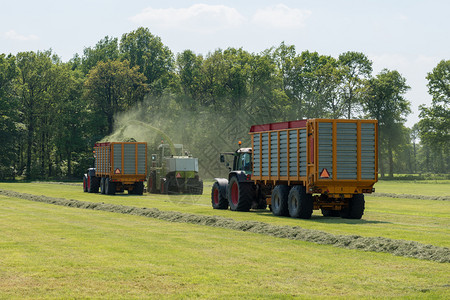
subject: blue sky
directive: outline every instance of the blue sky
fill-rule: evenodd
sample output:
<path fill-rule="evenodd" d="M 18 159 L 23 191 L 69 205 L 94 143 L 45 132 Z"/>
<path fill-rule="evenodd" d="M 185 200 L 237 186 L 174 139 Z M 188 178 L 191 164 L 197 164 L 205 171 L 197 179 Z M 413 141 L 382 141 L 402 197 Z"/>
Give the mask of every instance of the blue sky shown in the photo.
<path fill-rule="evenodd" d="M 175 0 L 155 1 L 131 0 L 125 1 L 89 0 L 67 1 L 62 0 L 10 1 L 0 0 L 0 53 L 12 53 L 51 49 L 66 62 L 76 53 L 82 54 L 84 47 L 94 46 L 98 41 L 106 36 L 118 37 L 141 26 L 148 27 L 153 34 L 160 36 L 163 41 L 175 54 L 189 48 L 199 54 L 205 54 L 218 48 L 241 47 L 250 52 L 260 52 L 272 46 L 277 46 L 282 42 L 294 45 L 299 53 L 305 49 L 336 57 L 345 51 L 359 51 L 365 53 L 373 62 L 375 75 L 385 68 L 398 70 L 406 79 L 411 88 L 405 97 L 412 102 L 413 113 L 408 118 L 407 125 L 411 126 L 418 121 L 418 105 L 432 103 L 427 91 L 425 76 L 443 59 L 450 60 L 450 1 L 438 0 L 419 1 L 415 0 L 329 0 L 301 1 L 283 0 L 277 1 L 255 0 L 206 1 Z"/>

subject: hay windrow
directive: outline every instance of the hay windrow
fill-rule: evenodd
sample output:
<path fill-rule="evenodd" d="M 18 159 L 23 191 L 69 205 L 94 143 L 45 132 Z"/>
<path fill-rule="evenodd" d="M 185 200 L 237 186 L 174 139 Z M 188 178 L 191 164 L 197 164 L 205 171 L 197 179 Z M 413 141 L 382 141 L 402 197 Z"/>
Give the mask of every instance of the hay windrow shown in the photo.
<path fill-rule="evenodd" d="M 404 194 L 384 193 L 380 193 L 376 192 L 378 193 L 373 193 L 367 196 L 381 197 L 400 198 L 412 199 L 427 200 L 435 200 L 446 201 L 450 201 L 450 196 L 443 196 L 423 195 Z"/>
<path fill-rule="evenodd" d="M 423 244 L 413 241 L 397 240 L 381 237 L 365 237 L 357 235 L 337 235 L 317 230 L 303 228 L 296 226 L 287 226 L 273 225 L 266 223 L 255 221 L 237 221 L 230 218 L 194 214 L 169 211 L 161 211 L 156 208 L 142 208 L 130 206 L 119 205 L 81 201 L 77 200 L 34 195 L 5 190 L 0 190 L 0 195 L 63 206 L 142 216 L 171 222 L 186 223 L 223 228 L 260 234 L 294 240 L 298 240 L 326 245 L 332 245 L 340 248 L 389 253 L 398 256 L 408 257 L 445 263 L 450 263 L 450 249 L 446 247 L 441 247 Z"/>

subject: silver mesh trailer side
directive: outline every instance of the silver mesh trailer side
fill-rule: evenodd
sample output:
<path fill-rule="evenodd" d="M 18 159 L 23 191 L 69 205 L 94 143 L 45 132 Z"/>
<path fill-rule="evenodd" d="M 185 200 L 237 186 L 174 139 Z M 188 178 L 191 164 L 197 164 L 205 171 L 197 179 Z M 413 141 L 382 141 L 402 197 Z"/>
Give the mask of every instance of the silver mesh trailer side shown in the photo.
<path fill-rule="evenodd" d="M 287 141 L 288 143 L 287 135 L 287 131 L 282 131 L 279 133 L 280 143 L 280 163 L 279 161 L 280 167 L 280 176 L 288 176 L 288 148 Z"/>
<path fill-rule="evenodd" d="M 269 133 L 263 133 L 262 136 L 262 147 L 261 151 L 262 159 L 262 176 L 268 176 L 269 174 Z"/>
<path fill-rule="evenodd" d="M 361 179 L 375 179 L 375 123 L 361 123 Z"/>
<path fill-rule="evenodd" d="M 337 138 L 336 145 L 336 179 L 357 179 L 357 127 L 356 123 L 336 123 L 336 140 Z"/>
<path fill-rule="evenodd" d="M 307 134 L 306 129 L 300 129 L 300 149 L 298 150 L 300 153 L 299 158 L 300 156 L 300 176 L 302 177 L 306 177 L 307 167 Z"/>
<path fill-rule="evenodd" d="M 113 144 L 113 152 L 114 150 L 113 159 L 113 168 L 112 172 L 115 173 L 116 169 L 119 169 L 121 173 L 123 172 L 122 167 L 122 144 Z"/>
<path fill-rule="evenodd" d="M 319 130 L 318 134 L 319 138 L 318 145 L 318 170 L 320 174 L 323 169 L 327 169 L 330 176 L 329 179 L 333 178 L 333 140 L 332 127 L 332 123 L 327 122 L 318 124 Z"/>
<path fill-rule="evenodd" d="M 272 176 L 279 176 L 278 171 L 278 133 L 274 132 L 270 134 L 270 160 L 271 158 L 270 174 Z"/>
<path fill-rule="evenodd" d="M 137 174 L 145 174 L 146 166 L 146 159 L 145 161 L 146 155 L 146 148 L 145 144 L 137 144 L 138 149 L 137 152 L 137 165 L 138 167 Z"/>
<path fill-rule="evenodd" d="M 254 149 L 253 156 L 253 175 L 258 176 L 260 176 L 260 159 L 261 155 L 260 142 L 260 135 L 258 132 L 257 134 L 253 134 L 253 151 Z"/>
<path fill-rule="evenodd" d="M 124 167 L 123 174 L 136 174 L 136 144 L 124 144 Z"/>
<path fill-rule="evenodd" d="M 289 162 L 290 166 L 289 167 L 289 176 L 293 176 L 298 177 L 297 170 L 298 165 L 297 160 L 298 160 L 297 155 L 297 130 L 293 130 L 289 131 Z"/>

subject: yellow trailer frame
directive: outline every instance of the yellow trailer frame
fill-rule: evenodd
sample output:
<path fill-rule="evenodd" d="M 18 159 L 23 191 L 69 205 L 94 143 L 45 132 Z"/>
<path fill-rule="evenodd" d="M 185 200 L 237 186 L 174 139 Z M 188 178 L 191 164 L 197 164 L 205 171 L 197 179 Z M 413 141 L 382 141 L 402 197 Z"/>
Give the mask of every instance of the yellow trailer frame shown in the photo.
<path fill-rule="evenodd" d="M 339 199 L 350 198 L 355 194 L 371 193 L 378 178 L 378 128 L 376 120 L 334 119 L 309 119 L 290 122 L 277 123 L 253 126 L 250 132 L 252 142 L 253 162 L 254 167 L 251 178 L 256 184 L 261 184 L 265 186 L 275 186 L 280 184 L 295 185 L 302 185 L 306 187 L 307 193 L 316 195 L 318 201 L 321 194 L 329 198 Z M 353 153 L 356 153 L 356 173 L 351 180 L 339 178 L 338 166 L 347 164 L 342 161 L 345 154 L 351 161 Z M 342 143 L 346 141 L 337 137 L 346 136 L 348 131 L 347 127 L 351 127 L 351 134 L 357 133 L 354 139 L 350 134 L 350 142 L 354 143 L 356 137 L 356 151 L 352 152 L 344 151 L 338 152 L 340 147 L 346 147 Z M 325 160 L 320 154 L 323 148 L 319 143 L 326 140 L 326 146 L 331 164 L 329 169 L 323 168 L 326 172 L 319 168 L 320 162 Z M 366 158 L 367 153 L 363 153 L 363 149 L 368 149 L 370 162 L 373 158 L 373 172 L 362 172 L 362 160 Z M 373 138 L 371 129 L 369 140 L 373 140 L 373 150 L 371 145 L 367 148 L 365 141 L 366 135 L 362 134 L 363 128 L 373 128 Z M 319 128 L 320 124 L 326 124 L 331 135 L 326 138 L 319 136 Z M 263 153 L 263 139 L 267 140 L 266 153 Z M 302 157 L 306 156 L 306 165 L 299 163 Z M 264 166 L 268 166 L 264 174 Z M 315 200 L 315 210 L 318 207 Z M 276 145 L 271 143 L 276 140 Z"/>

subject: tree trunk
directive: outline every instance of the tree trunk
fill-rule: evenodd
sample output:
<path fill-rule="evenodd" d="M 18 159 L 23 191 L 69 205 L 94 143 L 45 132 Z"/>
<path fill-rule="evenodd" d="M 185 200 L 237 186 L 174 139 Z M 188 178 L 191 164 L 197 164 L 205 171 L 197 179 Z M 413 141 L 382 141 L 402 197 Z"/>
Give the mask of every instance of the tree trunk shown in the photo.
<path fill-rule="evenodd" d="M 388 150 L 389 168 L 389 175 L 392 179 L 394 176 L 394 167 L 393 156 L 393 152 L 391 142 L 391 140 L 389 140 L 388 145 Z"/>
<path fill-rule="evenodd" d="M 27 135 L 27 154 L 26 171 L 26 175 L 27 179 L 30 179 L 31 177 L 31 153 L 33 138 L 33 130 L 34 130 L 32 121 L 30 120 L 29 119 L 29 123 Z"/>
<path fill-rule="evenodd" d="M 67 177 L 70 178 L 72 174 L 71 161 L 71 152 L 69 151 L 67 151 L 67 166 L 68 168 Z"/>

